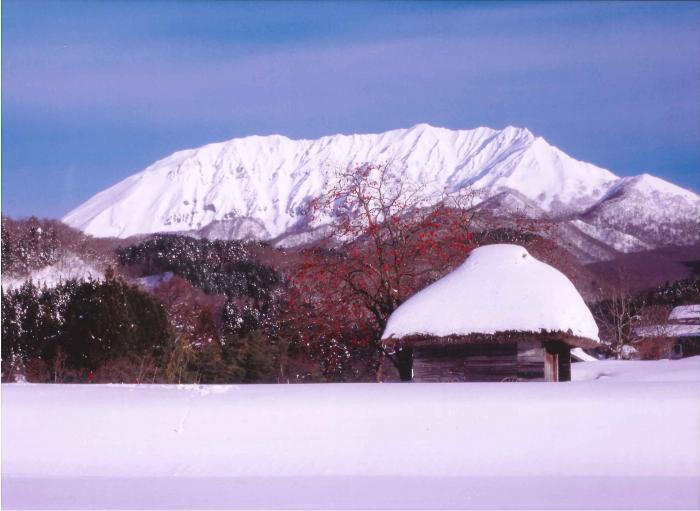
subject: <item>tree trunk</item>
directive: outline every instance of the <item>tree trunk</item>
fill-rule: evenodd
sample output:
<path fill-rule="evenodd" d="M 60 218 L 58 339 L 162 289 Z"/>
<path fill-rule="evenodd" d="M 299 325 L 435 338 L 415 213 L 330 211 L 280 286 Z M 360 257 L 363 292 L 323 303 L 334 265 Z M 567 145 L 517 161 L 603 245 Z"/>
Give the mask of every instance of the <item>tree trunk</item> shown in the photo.
<path fill-rule="evenodd" d="M 385 355 L 383 351 L 379 351 L 378 355 L 377 360 L 375 363 L 375 380 L 378 384 L 382 382 L 382 368 Z"/>

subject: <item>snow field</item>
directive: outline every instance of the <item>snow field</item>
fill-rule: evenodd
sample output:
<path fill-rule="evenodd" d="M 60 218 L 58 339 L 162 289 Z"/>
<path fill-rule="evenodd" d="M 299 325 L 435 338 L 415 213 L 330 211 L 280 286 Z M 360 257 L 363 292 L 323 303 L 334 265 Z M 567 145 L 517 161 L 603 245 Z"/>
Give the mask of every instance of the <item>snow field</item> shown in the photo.
<path fill-rule="evenodd" d="M 677 360 L 631 360 L 627 361 L 613 360 L 599 360 L 593 363 L 578 363 L 572 364 L 572 380 L 576 381 L 599 380 L 603 382 L 614 380 L 616 382 L 686 382 L 690 385 L 700 385 L 700 357 L 693 357 Z"/>
<path fill-rule="evenodd" d="M 605 369 L 609 375 L 595 380 L 566 383 L 432 384 L 351 384 L 212 386 L 91 385 L 2 385 L 3 508 L 96 508 L 374 507 L 411 508 L 420 507 L 693 508 L 700 503 L 700 357 L 659 364 L 654 362 L 574 363 L 574 379 L 598 378 Z M 671 363 L 679 368 L 681 376 L 672 381 Z"/>

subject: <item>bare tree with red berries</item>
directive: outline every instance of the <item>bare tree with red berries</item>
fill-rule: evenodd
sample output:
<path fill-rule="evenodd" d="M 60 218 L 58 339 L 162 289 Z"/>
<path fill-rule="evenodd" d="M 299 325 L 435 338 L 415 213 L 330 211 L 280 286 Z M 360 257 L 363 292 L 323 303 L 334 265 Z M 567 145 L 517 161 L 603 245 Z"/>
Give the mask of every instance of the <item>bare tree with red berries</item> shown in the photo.
<path fill-rule="evenodd" d="M 304 252 L 301 264 L 292 276 L 291 303 L 296 313 L 296 325 L 300 341 L 324 360 L 328 366 L 339 370 L 352 362 L 353 352 L 359 349 L 370 355 L 368 363 L 378 379 L 383 358 L 388 357 L 401 371 L 401 354 L 386 352 L 380 340 L 389 315 L 411 295 L 461 263 L 473 246 L 470 228 L 474 195 L 471 191 L 463 189 L 453 192 L 431 189 L 429 183 L 418 185 L 406 182 L 404 174 L 392 163 L 359 165 L 339 171 L 329 192 L 311 203 L 310 209 L 316 219 L 327 222 L 329 231 L 322 241 Z"/>

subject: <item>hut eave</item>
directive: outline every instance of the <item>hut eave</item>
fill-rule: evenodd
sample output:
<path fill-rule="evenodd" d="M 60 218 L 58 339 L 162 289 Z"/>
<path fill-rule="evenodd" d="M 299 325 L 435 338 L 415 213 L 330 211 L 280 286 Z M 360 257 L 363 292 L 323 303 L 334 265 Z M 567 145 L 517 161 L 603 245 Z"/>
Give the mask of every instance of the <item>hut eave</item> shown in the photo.
<path fill-rule="evenodd" d="M 601 342 L 585 337 L 577 336 L 570 332 L 540 330 L 539 332 L 517 331 L 503 331 L 492 333 L 473 333 L 465 335 L 458 335 L 438 336 L 427 334 L 413 334 L 397 338 L 392 336 L 383 340 L 384 347 L 391 349 L 399 349 L 405 347 L 419 347 L 433 345 L 484 344 L 502 344 L 535 341 L 545 342 L 552 341 L 560 341 L 572 347 L 593 348 L 599 346 Z"/>

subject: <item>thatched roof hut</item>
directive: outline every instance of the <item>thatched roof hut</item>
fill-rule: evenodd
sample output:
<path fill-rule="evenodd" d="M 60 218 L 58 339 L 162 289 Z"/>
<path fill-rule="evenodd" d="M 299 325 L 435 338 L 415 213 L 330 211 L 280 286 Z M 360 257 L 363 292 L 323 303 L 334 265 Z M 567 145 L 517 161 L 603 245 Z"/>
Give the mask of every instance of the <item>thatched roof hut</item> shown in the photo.
<path fill-rule="evenodd" d="M 532 257 L 525 248 L 515 245 L 490 245 L 475 249 L 459 268 L 411 297 L 394 312 L 389 319 L 382 339 L 386 346 L 397 351 L 404 359 L 411 353 L 414 378 L 423 381 L 461 381 L 479 379 L 538 379 L 541 372 L 543 379 L 555 380 L 568 379 L 569 350 L 571 346 L 594 347 L 599 343 L 598 328 L 590 311 L 571 281 L 556 269 Z M 547 357 L 557 367 L 547 367 Z M 477 361 L 481 370 L 473 371 Z M 450 374 L 440 375 L 441 369 Z"/>

